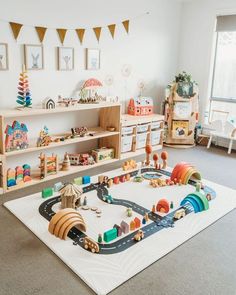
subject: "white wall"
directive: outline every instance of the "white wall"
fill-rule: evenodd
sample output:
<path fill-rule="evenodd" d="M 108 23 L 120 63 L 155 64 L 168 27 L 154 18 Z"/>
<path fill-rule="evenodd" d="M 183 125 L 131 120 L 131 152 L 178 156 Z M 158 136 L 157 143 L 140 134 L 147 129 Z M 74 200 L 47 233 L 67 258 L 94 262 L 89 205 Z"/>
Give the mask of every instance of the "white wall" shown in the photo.
<path fill-rule="evenodd" d="M 146 94 L 154 97 L 158 109 L 164 93 L 164 88 L 176 72 L 178 52 L 178 39 L 181 3 L 171 0 L 148 0 L 144 1 L 126 0 L 113 1 L 107 0 L 92 0 L 88 1 L 78 0 L 53 0 L 49 1 L 43 0 L 37 2 L 29 0 L 18 1 L 14 0 L 0 0 L 0 18 L 25 24 L 42 26 L 74 28 L 79 27 L 91 27 L 119 22 L 128 18 L 132 18 L 149 11 L 150 15 L 135 19 L 130 25 L 130 35 L 127 36 L 122 26 L 117 27 L 117 33 L 114 42 L 106 28 L 102 34 L 99 46 L 91 29 L 86 35 L 83 46 L 81 46 L 74 31 L 68 31 L 64 45 L 75 47 L 75 70 L 71 72 L 60 72 L 56 70 L 56 47 L 61 45 L 55 30 L 48 30 L 44 41 L 45 65 L 45 71 L 29 71 L 29 78 L 33 102 L 38 103 L 47 96 L 55 97 L 59 94 L 70 96 L 81 81 L 90 77 L 96 77 L 102 80 L 108 75 L 112 74 L 116 79 L 111 91 L 122 99 L 126 96 L 130 97 L 138 93 L 137 83 L 141 78 L 146 81 Z M 9 54 L 10 70 L 6 72 L 0 72 L 0 107 L 14 107 L 19 73 L 23 62 L 22 44 L 39 44 L 38 38 L 33 28 L 24 26 L 16 43 L 14 39 L 8 24 L 0 22 L 0 42 L 7 42 L 9 46 Z M 85 71 L 84 67 L 85 57 L 85 47 L 101 47 L 101 70 L 97 72 Z M 133 67 L 132 75 L 127 82 L 127 95 L 125 91 L 125 81 L 121 74 L 123 64 L 129 64 Z"/>
<path fill-rule="evenodd" d="M 115 77 L 114 85 L 111 91 L 113 95 L 118 95 L 122 100 L 125 95 L 125 80 L 121 74 L 122 65 L 129 63 L 132 67 L 132 75 L 127 81 L 127 98 L 138 93 L 137 83 L 141 79 L 146 80 L 146 89 L 144 94 L 152 96 L 155 100 L 156 109 L 160 110 L 160 102 L 164 96 L 164 88 L 173 77 L 177 69 L 179 28 L 181 8 L 182 4 L 172 0 L 148 0 L 144 1 L 130 0 L 113 1 L 109 0 L 69 0 L 65 1 L 59 0 L 42 0 L 38 1 L 26 0 L 0 0 L 0 19 L 31 25 L 45 26 L 54 28 L 67 27 L 65 28 L 88 27 L 117 23 L 128 18 L 132 18 L 149 11 L 151 15 L 141 17 L 131 22 L 129 37 L 122 26 L 118 26 L 114 41 L 106 28 L 102 34 L 99 46 L 91 29 L 85 36 L 84 43 L 81 47 L 74 31 L 68 31 L 64 45 L 75 47 L 75 70 L 71 72 L 60 72 L 56 70 L 56 47 L 61 45 L 55 30 L 48 30 L 44 42 L 45 69 L 41 71 L 29 71 L 29 81 L 34 105 L 38 104 L 47 96 L 55 98 L 60 94 L 66 97 L 70 96 L 82 80 L 93 77 L 103 80 L 109 73 Z M 0 71 L 0 108 L 11 108 L 16 106 L 17 85 L 23 59 L 22 44 L 39 44 L 38 38 L 33 28 L 24 26 L 16 43 L 14 39 L 8 23 L 0 21 L 0 42 L 6 42 L 9 46 L 9 71 Z M 60 116 L 56 115 L 31 119 L 21 118 L 28 126 L 30 138 L 36 138 L 41 128 L 46 124 L 51 134 L 70 130 L 71 127 L 80 126 L 96 126 L 96 116 L 79 113 L 78 117 L 63 114 L 63 124 Z M 84 53 L 86 47 L 99 47 L 101 51 L 101 70 L 96 72 L 86 71 L 84 67 L 85 60 Z M 8 165 L 13 168 L 15 164 L 21 165 L 26 162 L 36 166 L 38 152 L 27 157 L 12 157 Z M 54 151 L 61 156 L 65 150 L 64 147 Z M 79 146 L 80 150 L 85 151 L 86 146 Z M 7 123 L 11 123 L 8 119 Z"/>
<path fill-rule="evenodd" d="M 201 118 L 203 118 L 204 112 L 208 107 L 210 92 L 210 83 L 213 59 L 214 37 L 214 33 L 216 21 L 216 16 L 222 14 L 229 14 L 236 13 L 236 0 L 192 0 L 192 1 L 184 3 L 182 13 L 182 20 L 180 32 L 180 42 L 179 71 L 185 70 L 192 73 L 194 79 L 199 83 L 200 93 L 200 112 Z"/>

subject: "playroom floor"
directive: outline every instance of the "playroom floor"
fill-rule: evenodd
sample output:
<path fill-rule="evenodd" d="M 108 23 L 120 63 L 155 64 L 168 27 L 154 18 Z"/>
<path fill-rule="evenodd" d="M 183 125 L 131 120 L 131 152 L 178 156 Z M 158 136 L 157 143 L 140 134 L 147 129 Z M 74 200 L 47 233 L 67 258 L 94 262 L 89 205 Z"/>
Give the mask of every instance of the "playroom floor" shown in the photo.
<path fill-rule="evenodd" d="M 236 245 L 236 209 L 223 218 L 143 271 L 110 294 L 115 295 L 122 295 L 134 293 L 140 295 L 188 295 L 236 295 L 236 257 L 235 253 Z M 72 295 L 76 294 L 85 295 L 94 294 L 65 264 L 5 208 L 0 206 L 0 295 Z M 183 150 L 167 149 L 170 155 L 169 166 L 181 161 L 188 161 L 196 165 L 202 173 L 203 177 L 214 182 L 236 189 L 236 176 L 235 172 L 236 162 L 236 153 L 234 152 L 229 156 L 224 149 L 212 148 L 208 150 L 204 147 L 195 147 L 197 148 Z M 15 192 L 1 198 L 1 204 L 6 201 L 36 192 L 34 187 L 23 192 Z M 119 164 L 91 170 L 91 175 L 118 168 Z M 38 186 L 37 190 L 42 189 Z M 140 156 L 137 160 L 141 160 Z"/>

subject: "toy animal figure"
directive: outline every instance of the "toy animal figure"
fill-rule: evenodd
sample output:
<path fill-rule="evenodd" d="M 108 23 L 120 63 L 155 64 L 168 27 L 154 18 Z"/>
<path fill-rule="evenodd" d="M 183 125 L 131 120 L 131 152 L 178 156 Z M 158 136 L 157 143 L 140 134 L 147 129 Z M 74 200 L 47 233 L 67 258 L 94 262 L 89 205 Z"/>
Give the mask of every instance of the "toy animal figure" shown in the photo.
<path fill-rule="evenodd" d="M 38 65 L 39 53 L 35 56 L 32 52 L 31 57 L 32 55 L 32 68 L 36 69 L 40 67 Z"/>

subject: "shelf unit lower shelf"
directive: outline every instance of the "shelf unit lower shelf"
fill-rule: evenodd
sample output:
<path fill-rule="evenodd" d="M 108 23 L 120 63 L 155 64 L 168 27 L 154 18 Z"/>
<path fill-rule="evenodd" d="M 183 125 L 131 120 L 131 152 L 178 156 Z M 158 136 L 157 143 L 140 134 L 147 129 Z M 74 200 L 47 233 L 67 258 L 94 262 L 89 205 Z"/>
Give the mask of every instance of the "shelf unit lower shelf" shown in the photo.
<path fill-rule="evenodd" d="M 41 179 L 39 177 L 35 177 L 33 176 L 31 181 L 18 185 L 12 187 L 8 189 L 5 193 L 10 193 L 10 192 L 25 188 L 35 185 L 44 183 L 45 182 L 63 177 L 77 173 L 84 172 L 90 169 L 96 168 L 102 166 L 110 164 L 112 164 L 119 161 L 119 159 L 111 159 L 113 160 L 108 160 L 103 162 L 97 163 L 93 164 L 95 165 L 77 166 L 71 166 L 69 170 L 67 171 L 60 171 L 56 174 L 51 175 L 45 178 Z"/>
<path fill-rule="evenodd" d="M 145 148 L 140 148 L 142 149 L 139 149 L 133 152 L 133 151 L 122 153 L 121 154 L 121 160 L 123 160 L 135 157 L 142 155 L 146 154 L 145 153 Z M 162 149 L 162 144 L 158 144 L 160 145 L 156 145 L 152 147 L 153 152 Z"/>

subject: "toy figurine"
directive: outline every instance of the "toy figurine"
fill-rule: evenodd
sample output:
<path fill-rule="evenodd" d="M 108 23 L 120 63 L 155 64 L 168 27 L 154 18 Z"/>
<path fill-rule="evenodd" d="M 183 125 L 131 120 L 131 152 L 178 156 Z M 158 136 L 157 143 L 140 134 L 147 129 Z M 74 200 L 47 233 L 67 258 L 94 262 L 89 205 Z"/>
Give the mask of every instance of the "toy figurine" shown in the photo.
<path fill-rule="evenodd" d="M 62 165 L 62 171 L 68 171 L 70 168 L 70 161 L 68 153 L 65 153 L 64 158 Z"/>
<path fill-rule="evenodd" d="M 85 196 L 84 195 L 83 206 L 87 206 L 87 197 Z"/>
<path fill-rule="evenodd" d="M 142 220 L 142 224 L 145 225 L 146 223 L 145 215 Z"/>
<path fill-rule="evenodd" d="M 98 243 L 102 243 L 103 242 L 102 235 L 103 234 L 98 234 Z"/>
<path fill-rule="evenodd" d="M 126 213 L 127 211 L 127 216 L 130 217 L 132 217 L 132 212 L 133 214 L 132 208 L 127 208 Z"/>
<path fill-rule="evenodd" d="M 155 205 L 153 205 L 152 209 L 152 213 L 155 213 L 156 212 Z"/>
<path fill-rule="evenodd" d="M 152 147 L 149 143 L 148 146 L 147 144 L 145 148 L 146 154 L 146 163 L 145 161 L 146 166 L 149 166 L 150 164 L 150 156 L 152 152 Z"/>
<path fill-rule="evenodd" d="M 170 205 L 170 209 L 173 209 L 174 207 L 173 201 L 171 201 Z"/>
<path fill-rule="evenodd" d="M 144 216 L 147 223 L 149 220 L 149 218 L 148 213 L 145 213 L 145 216 Z"/>
<path fill-rule="evenodd" d="M 167 165 L 168 153 L 165 151 L 164 150 L 161 154 L 161 158 L 163 162 L 162 169 L 166 169 Z"/>
<path fill-rule="evenodd" d="M 39 137 L 37 141 L 37 147 L 48 146 L 52 141 L 52 140 L 48 133 L 48 129 L 45 125 L 43 129 L 43 130 L 40 131 Z"/>

